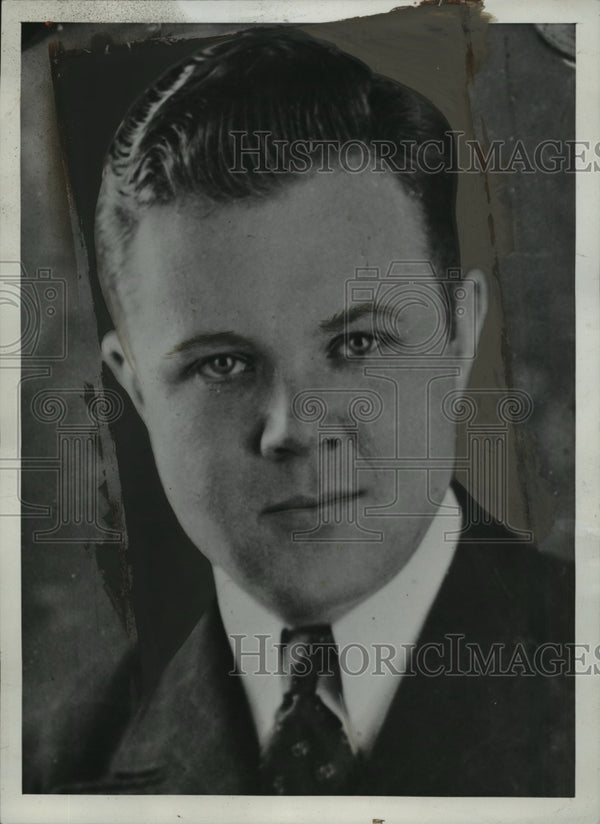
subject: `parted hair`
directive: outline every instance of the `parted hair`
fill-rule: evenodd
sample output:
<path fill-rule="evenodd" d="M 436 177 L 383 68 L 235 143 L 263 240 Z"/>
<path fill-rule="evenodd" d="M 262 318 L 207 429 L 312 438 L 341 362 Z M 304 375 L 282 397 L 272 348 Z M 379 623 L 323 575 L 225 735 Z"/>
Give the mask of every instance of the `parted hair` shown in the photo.
<path fill-rule="evenodd" d="M 144 92 L 124 118 L 106 156 L 96 212 L 95 234 L 99 281 L 115 325 L 122 324 L 120 294 L 127 267 L 127 248 L 145 209 L 196 194 L 220 205 L 246 198 L 268 198 L 300 175 L 291 159 L 282 158 L 280 147 L 299 141 L 344 143 L 352 140 L 371 147 L 379 141 L 394 146 L 398 183 L 421 204 L 435 271 L 440 277 L 448 267 L 460 265 L 455 217 L 456 175 L 452 173 L 448 123 L 439 110 L 422 95 L 399 83 L 373 73 L 367 65 L 329 43 L 318 40 L 297 29 L 279 26 L 248 29 L 205 47 L 172 68 Z M 439 169 L 433 172 L 407 162 L 408 154 L 424 143 L 441 147 Z M 258 142 L 261 147 L 261 162 L 253 152 L 235 155 L 240 146 Z"/>

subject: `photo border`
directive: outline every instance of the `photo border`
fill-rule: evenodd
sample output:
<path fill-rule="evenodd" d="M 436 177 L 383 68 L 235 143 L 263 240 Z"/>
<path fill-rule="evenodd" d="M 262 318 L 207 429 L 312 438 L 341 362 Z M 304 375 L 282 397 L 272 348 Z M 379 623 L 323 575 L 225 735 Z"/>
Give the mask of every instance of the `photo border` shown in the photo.
<path fill-rule="evenodd" d="M 276 823 L 339 820 L 352 824 L 411 822 L 509 822 L 598 822 L 600 814 L 600 692 L 597 674 L 576 679 L 576 796 L 572 798 L 335 797 L 318 798 L 227 796 L 112 796 L 22 795 L 21 790 L 21 587 L 19 515 L 0 518 L 0 640 L 2 656 L 1 728 L 2 732 L 0 818 L 6 824 L 121 822 L 128 824 L 193 820 L 196 824 Z M 20 261 L 20 121 L 21 22 L 79 22 L 312 23 L 379 14 L 418 3 L 374 0 L 339 0 L 296 2 L 241 0 L 130 0 L 86 3 L 73 0 L 7 0 L 3 2 L 1 104 L 2 133 L 0 179 L 3 196 L 0 218 L 0 262 Z M 598 506 L 600 498 L 600 435 L 598 426 L 600 330 L 599 271 L 600 172 L 577 173 L 576 182 L 576 474 L 576 641 L 595 647 L 600 641 L 600 579 Z M 488 0 L 483 9 L 498 23 L 577 23 L 576 137 L 594 144 L 600 140 L 600 4 L 594 0 L 565 3 L 558 0 Z M 0 363 L 1 457 L 19 454 L 18 400 L 20 373 L 18 362 Z M 18 512 L 17 472 L 1 471 L 0 494 Z M 2 340 L 19 340 L 20 326 L 17 318 L 0 329 Z"/>

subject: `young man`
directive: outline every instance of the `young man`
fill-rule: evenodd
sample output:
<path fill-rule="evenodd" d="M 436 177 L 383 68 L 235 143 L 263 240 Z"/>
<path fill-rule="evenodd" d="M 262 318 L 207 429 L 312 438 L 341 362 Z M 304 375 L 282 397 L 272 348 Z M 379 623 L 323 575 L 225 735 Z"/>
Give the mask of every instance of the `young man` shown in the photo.
<path fill-rule="evenodd" d="M 116 327 L 103 341 L 103 356 L 133 401 L 147 428 L 164 490 L 184 530 L 213 564 L 218 599 L 175 656 L 123 739 L 104 779 L 78 787 L 81 792 L 451 795 L 568 795 L 572 790 L 572 692 L 561 670 L 539 673 L 513 666 L 516 644 L 524 655 L 571 639 L 569 569 L 524 546 L 479 509 L 453 478 L 457 435 L 452 406 L 464 391 L 486 309 L 486 279 L 476 270 L 458 281 L 450 276 L 460 265 L 445 120 L 428 101 L 324 43 L 292 30 L 254 29 L 224 40 L 172 70 L 144 95 L 122 124 L 107 159 L 97 212 L 98 273 Z"/>

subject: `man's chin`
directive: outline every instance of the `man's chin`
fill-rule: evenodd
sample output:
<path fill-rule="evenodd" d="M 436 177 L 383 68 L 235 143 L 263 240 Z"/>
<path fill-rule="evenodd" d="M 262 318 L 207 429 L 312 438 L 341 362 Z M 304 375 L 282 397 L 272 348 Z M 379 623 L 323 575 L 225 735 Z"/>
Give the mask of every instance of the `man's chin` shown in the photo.
<path fill-rule="evenodd" d="M 331 623 L 379 590 L 396 572 L 396 564 L 374 569 L 372 564 L 368 565 L 344 562 L 344 545 L 325 545 L 309 545 L 305 547 L 304 563 L 298 567 L 295 563 L 280 564 L 276 563 L 263 570 L 261 575 L 252 584 L 248 583 L 246 590 L 289 625 L 321 623 Z M 356 554 L 356 545 L 352 548 Z"/>

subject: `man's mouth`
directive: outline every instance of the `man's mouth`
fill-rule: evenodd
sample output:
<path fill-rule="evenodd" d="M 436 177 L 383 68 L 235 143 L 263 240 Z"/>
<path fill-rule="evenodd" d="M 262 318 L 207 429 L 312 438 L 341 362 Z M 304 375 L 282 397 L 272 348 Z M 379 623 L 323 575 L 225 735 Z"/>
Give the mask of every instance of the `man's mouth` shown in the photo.
<path fill-rule="evenodd" d="M 365 494 L 365 490 L 357 490 L 353 492 L 341 492 L 334 493 L 321 497 L 315 497 L 300 495 L 294 496 L 279 502 L 267 506 L 261 511 L 263 515 L 289 511 L 302 510 L 308 510 L 329 507 L 333 507 L 342 503 L 360 498 Z"/>

